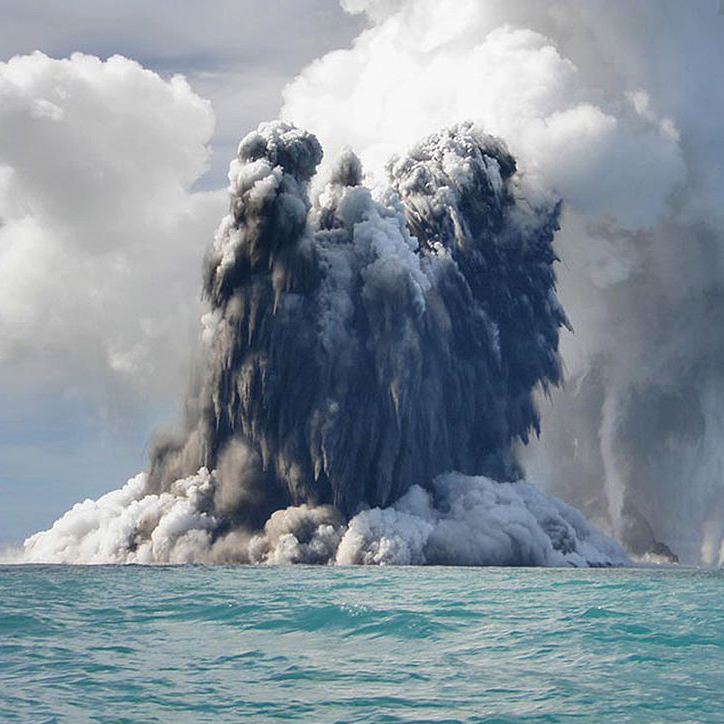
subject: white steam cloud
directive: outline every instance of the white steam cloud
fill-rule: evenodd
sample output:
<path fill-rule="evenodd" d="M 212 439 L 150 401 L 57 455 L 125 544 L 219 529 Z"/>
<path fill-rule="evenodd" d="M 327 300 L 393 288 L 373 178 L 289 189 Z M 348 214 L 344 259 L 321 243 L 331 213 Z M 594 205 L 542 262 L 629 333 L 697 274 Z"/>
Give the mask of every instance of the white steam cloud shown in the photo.
<path fill-rule="evenodd" d="M 21 558 L 22 562 L 90 564 L 105 563 L 162 563 L 235 562 L 272 564 L 307 563 L 383 565 L 433 564 L 442 565 L 507 565 L 556 566 L 623 565 L 629 560 L 622 549 L 587 523 L 580 513 L 559 500 L 542 496 L 532 485 L 523 482 L 501 483 L 485 478 L 452 474 L 439 477 L 430 493 L 415 485 L 390 508 L 373 508 L 358 513 L 345 526 L 335 508 L 303 505 L 275 511 L 260 532 L 251 535 L 236 531 L 219 536 L 220 522 L 207 512 L 214 495 L 215 478 L 203 468 L 197 475 L 176 481 L 169 492 L 149 495 L 143 492 L 147 483 L 144 473 L 128 481 L 127 485 L 94 501 L 87 500 L 74 506 L 48 530 L 27 539 Z"/>

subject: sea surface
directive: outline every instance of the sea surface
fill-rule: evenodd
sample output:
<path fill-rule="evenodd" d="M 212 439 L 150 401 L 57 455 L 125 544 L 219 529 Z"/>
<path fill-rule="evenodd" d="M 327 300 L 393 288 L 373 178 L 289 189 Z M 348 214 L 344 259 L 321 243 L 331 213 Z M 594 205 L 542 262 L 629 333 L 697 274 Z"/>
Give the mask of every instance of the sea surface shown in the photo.
<path fill-rule="evenodd" d="M 202 723 L 207 722 L 373 722 L 377 724 L 404 722 L 577 722 L 588 724 L 636 722 L 724 723 L 724 577 L 722 573 L 672 569 L 579 570 L 539 569 L 264 567 L 134 567 L 4 566 L 0 568 L 0 722 Z"/>

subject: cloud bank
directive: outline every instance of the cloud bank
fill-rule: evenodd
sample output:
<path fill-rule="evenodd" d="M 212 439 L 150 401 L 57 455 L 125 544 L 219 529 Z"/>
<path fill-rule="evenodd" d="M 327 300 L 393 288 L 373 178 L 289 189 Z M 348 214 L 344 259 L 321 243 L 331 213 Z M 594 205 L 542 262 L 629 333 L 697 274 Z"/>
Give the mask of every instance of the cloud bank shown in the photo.
<path fill-rule="evenodd" d="M 93 387 L 118 386 L 128 394 L 162 395 L 177 386 L 180 374 L 189 361 L 188 343 L 192 320 L 197 314 L 197 269 L 210 223 L 220 206 L 217 195 L 191 193 L 188 188 L 205 170 L 214 120 L 210 105 L 195 95 L 181 76 L 166 80 L 119 55 L 104 61 L 80 53 L 61 61 L 37 53 L 0 63 L 0 351 L 0 365 L 6 380 L 45 380 L 50 386 L 86 379 L 89 396 Z"/>

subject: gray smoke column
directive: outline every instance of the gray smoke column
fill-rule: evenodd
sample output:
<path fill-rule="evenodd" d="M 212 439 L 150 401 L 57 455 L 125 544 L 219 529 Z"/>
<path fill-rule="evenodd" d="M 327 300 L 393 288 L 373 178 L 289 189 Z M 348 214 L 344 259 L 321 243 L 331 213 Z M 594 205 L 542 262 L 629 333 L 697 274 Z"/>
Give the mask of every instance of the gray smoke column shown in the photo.
<path fill-rule="evenodd" d="M 158 491 L 202 466 L 217 470 L 222 498 L 216 505 L 235 521 L 259 525 L 277 508 L 304 503 L 331 504 L 348 516 L 364 505 L 387 506 L 416 484 L 450 470 L 509 478 L 515 471 L 510 442 L 538 428 L 538 418 L 530 396 L 534 385 L 559 382 L 558 329 L 566 320 L 554 294 L 552 241 L 559 211 L 556 203 L 531 210 L 515 199 L 515 162 L 500 142 L 465 124 L 433 135 L 388 166 L 390 186 L 378 199 L 361 184 L 361 165 L 351 153 L 343 155 L 317 205 L 311 206 L 306 188 L 323 153 L 315 137 L 286 123 L 265 124 L 243 140 L 231 172 L 231 210 L 206 258 L 204 292 L 210 304 L 208 368 L 185 441 L 159 448 L 153 459 L 150 484 Z"/>
<path fill-rule="evenodd" d="M 359 159 L 349 151 L 342 154 L 312 203 L 308 187 L 323 154 L 316 137 L 285 122 L 271 122 L 244 137 L 230 171 L 230 212 L 221 224 L 204 263 L 204 294 L 210 308 L 203 319 L 206 362 L 189 396 L 184 431 L 159 441 L 152 454 L 150 471 L 103 498 L 78 505 L 49 530 L 25 541 L 25 560 L 97 561 L 214 561 L 378 563 L 606 564 L 625 562 L 625 553 L 588 525 L 578 512 L 523 483 L 512 452 L 514 441 L 526 441 L 539 423 L 532 392 L 559 383 L 558 331 L 567 321 L 555 295 L 553 240 L 560 203 L 544 195 L 527 196 L 517 176 L 515 161 L 501 142 L 466 123 L 433 134 L 387 165 L 388 186 L 366 189 Z"/>

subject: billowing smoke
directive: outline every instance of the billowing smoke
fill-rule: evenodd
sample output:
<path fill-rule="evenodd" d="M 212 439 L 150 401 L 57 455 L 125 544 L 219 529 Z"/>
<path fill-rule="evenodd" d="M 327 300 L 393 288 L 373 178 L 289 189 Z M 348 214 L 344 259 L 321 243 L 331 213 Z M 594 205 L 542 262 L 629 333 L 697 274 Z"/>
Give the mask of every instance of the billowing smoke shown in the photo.
<path fill-rule="evenodd" d="M 723 338 L 719 332 L 724 316 L 724 130 L 724 86 L 716 75 L 724 63 L 724 17 L 719 0 L 470 0 L 343 0 L 348 11 L 368 13 L 370 24 L 350 49 L 332 53 L 307 67 L 287 90 L 283 116 L 310 127 L 332 153 L 350 143 L 368 169 L 382 175 L 383 158 L 408 141 L 461 118 L 471 118 L 507 142 L 528 182 L 551 186 L 565 202 L 555 246 L 560 259 L 560 297 L 575 333 L 560 338 L 567 383 L 541 402 L 542 436 L 520 452 L 529 477 L 595 518 L 637 555 L 675 553 L 685 562 L 724 563 L 724 493 Z"/>
<path fill-rule="evenodd" d="M 149 471 L 100 499 L 79 504 L 48 530 L 25 541 L 24 559 L 72 562 L 187 561 L 598 565 L 624 562 L 627 556 L 567 505 L 541 495 L 521 477 L 512 447 L 539 427 L 532 391 L 560 383 L 559 329 L 568 322 L 555 295 L 553 237 L 558 225 L 560 203 L 525 184 L 504 144 L 468 122 L 433 134 L 387 165 L 388 185 L 366 188 L 359 159 L 348 150 L 329 169 L 328 181 L 310 201 L 309 186 L 323 153 L 315 136 L 282 121 L 263 125 L 243 139 L 230 170 L 230 213 L 222 222 L 205 260 L 204 293 L 210 308 L 203 320 L 206 361 L 189 397 L 184 428 L 155 445 Z"/>
<path fill-rule="evenodd" d="M 260 523 L 282 504 L 330 503 L 349 515 L 363 504 L 387 506 L 414 484 L 449 470 L 509 477 L 515 468 L 509 451 L 513 438 L 525 439 L 539 424 L 530 393 L 534 385 L 559 382 L 558 329 L 566 321 L 554 294 L 552 239 L 559 213 L 556 203 L 534 207 L 515 198 L 514 161 L 500 143 L 466 125 L 435 134 L 389 165 L 390 187 L 376 195 L 362 185 L 359 161 L 350 153 L 343 155 L 314 208 L 307 198 L 307 184 L 322 156 L 315 137 L 286 124 L 271 124 L 244 138 L 231 171 L 231 209 L 206 260 L 205 293 L 212 307 L 207 319 L 209 364 L 189 430 L 180 444 L 167 443 L 155 454 L 150 483 L 159 489 L 203 466 L 220 471 L 222 488 L 228 478 L 239 500 L 225 500 L 225 513 Z M 252 496 L 251 501 L 238 491 L 238 478 L 254 480 Z"/>

